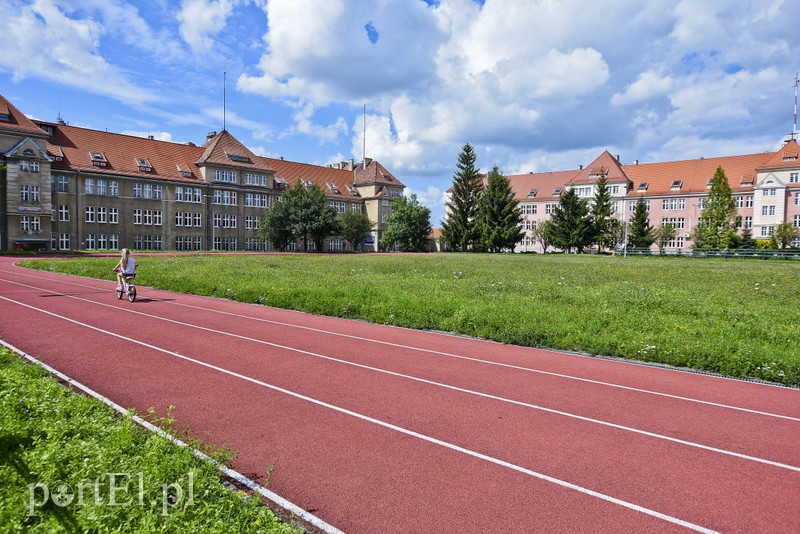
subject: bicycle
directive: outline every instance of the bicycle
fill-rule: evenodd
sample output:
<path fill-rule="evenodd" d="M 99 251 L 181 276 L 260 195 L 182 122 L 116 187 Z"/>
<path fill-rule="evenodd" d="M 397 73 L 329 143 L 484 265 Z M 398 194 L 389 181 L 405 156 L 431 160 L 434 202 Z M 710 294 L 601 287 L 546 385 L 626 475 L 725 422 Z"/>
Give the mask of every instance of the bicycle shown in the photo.
<path fill-rule="evenodd" d="M 117 294 L 117 298 L 121 300 L 123 298 L 123 294 L 126 295 L 129 302 L 134 302 L 136 299 L 137 293 L 134 281 L 136 274 L 134 273 L 124 273 L 122 277 L 122 286 L 117 288 L 116 292 Z"/>

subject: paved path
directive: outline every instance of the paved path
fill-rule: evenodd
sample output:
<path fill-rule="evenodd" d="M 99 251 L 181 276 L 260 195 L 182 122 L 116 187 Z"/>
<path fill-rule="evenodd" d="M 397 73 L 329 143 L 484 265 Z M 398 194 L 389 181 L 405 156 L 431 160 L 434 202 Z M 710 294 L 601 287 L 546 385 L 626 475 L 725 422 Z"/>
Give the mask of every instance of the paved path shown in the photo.
<path fill-rule="evenodd" d="M 269 488 L 342 530 L 353 533 L 594 531 L 606 532 L 706 530 L 732 532 L 800 532 L 800 391 L 764 385 L 338 319 L 141 288 L 137 302 L 117 301 L 112 282 L 21 269 L 6 257 L 0 260 L 0 337 L 126 407 L 142 411 L 174 405 L 178 421 L 208 432 L 208 441 L 228 444 L 239 452 L 233 467 L 260 480 L 267 466 L 275 467 Z"/>

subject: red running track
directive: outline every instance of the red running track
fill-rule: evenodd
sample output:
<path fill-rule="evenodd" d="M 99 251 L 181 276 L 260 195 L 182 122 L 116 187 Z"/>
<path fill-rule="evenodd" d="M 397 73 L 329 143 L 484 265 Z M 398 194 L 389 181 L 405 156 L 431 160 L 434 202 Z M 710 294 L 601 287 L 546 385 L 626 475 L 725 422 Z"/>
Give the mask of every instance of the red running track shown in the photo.
<path fill-rule="evenodd" d="M 239 452 L 233 467 L 261 481 L 267 466 L 274 466 L 270 489 L 347 533 L 418 532 L 648 531 L 800 532 L 800 391 L 785 388 L 326 317 L 142 288 L 136 303 L 116 300 L 114 283 L 24 269 L 0 258 L 0 336 L 6 341 L 122 405 L 144 412 L 151 407 L 162 413 L 173 404 L 178 422 L 208 432 L 208 442 L 226 443 Z"/>

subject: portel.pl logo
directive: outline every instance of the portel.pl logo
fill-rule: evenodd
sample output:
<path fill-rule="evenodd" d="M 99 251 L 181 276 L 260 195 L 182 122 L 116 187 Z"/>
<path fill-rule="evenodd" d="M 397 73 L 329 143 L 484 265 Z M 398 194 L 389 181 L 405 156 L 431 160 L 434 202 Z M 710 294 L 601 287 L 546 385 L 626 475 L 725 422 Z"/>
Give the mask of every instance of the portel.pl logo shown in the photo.
<path fill-rule="evenodd" d="M 83 480 L 73 485 L 62 482 L 57 482 L 51 485 L 39 482 L 28 484 L 28 515 L 32 517 L 37 515 L 37 510 L 49 502 L 58 507 L 84 506 L 88 505 L 103 506 L 161 506 L 162 515 L 168 515 L 172 509 L 193 505 L 194 489 L 194 473 L 191 471 L 176 482 L 166 483 L 156 486 L 156 491 L 146 492 L 143 473 L 109 473 L 94 480 Z"/>

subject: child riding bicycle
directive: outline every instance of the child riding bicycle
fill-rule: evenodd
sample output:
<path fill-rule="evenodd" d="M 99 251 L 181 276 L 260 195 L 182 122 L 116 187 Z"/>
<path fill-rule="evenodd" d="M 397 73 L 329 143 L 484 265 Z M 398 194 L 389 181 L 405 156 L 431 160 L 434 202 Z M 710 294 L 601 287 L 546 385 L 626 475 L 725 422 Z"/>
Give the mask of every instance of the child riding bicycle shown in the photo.
<path fill-rule="evenodd" d="M 135 276 L 136 267 L 136 263 L 128 248 L 123 248 L 121 251 L 121 258 L 113 270 L 116 271 L 118 283 L 117 290 L 121 290 L 122 284 L 123 276 Z"/>

